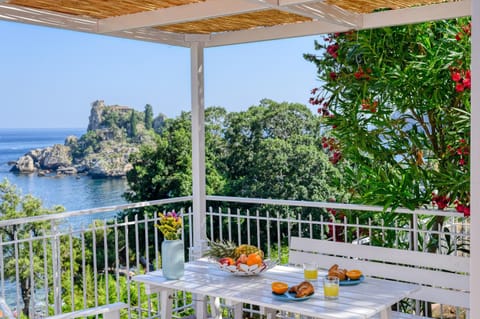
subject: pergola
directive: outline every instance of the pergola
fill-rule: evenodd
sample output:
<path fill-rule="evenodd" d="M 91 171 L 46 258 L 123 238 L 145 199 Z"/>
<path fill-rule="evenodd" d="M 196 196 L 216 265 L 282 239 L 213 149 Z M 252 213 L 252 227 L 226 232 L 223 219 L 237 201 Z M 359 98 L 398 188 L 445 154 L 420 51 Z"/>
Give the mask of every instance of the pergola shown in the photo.
<path fill-rule="evenodd" d="M 201 250 L 206 238 L 205 214 L 206 210 L 205 191 L 204 69 L 204 48 L 260 41 L 373 28 L 468 16 L 472 16 L 472 57 L 480 57 L 480 0 L 146 0 L 142 1 L 122 0 L 0 0 L 0 19 L 24 23 L 166 44 L 191 48 L 191 87 L 193 179 L 194 242 L 196 247 Z M 472 319 L 480 312 L 480 291 L 480 272 L 471 270 L 480 269 L 480 168 L 480 59 L 473 59 L 471 67 L 473 78 L 472 84 L 471 141 L 471 214 L 470 285 L 470 300 Z"/>

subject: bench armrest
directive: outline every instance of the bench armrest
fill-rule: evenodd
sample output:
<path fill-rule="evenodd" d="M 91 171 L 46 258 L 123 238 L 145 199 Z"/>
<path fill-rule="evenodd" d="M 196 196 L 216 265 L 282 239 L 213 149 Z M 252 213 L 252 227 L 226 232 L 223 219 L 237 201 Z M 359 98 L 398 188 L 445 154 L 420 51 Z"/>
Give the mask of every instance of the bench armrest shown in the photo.
<path fill-rule="evenodd" d="M 48 319 L 59 319 L 76 318 L 96 315 L 103 314 L 105 319 L 116 319 L 120 318 L 120 310 L 123 309 L 128 308 L 128 305 L 122 302 L 115 303 L 82 310 L 66 313 L 45 318 Z"/>

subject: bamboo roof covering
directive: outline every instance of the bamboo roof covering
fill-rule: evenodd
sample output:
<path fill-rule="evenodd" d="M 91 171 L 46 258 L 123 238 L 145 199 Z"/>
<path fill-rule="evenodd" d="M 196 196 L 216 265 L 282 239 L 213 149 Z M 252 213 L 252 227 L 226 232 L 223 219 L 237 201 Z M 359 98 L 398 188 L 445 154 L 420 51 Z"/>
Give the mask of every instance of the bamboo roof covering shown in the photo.
<path fill-rule="evenodd" d="M 390 25 L 412 23 L 436 19 L 443 19 L 470 15 L 471 0 L 147 0 L 141 1 L 127 0 L 0 0 L 0 19 L 35 24 L 81 31 L 190 47 L 192 42 L 202 42 L 205 47 L 326 33 L 379 27 Z"/>
<path fill-rule="evenodd" d="M 158 27 L 159 29 L 170 32 L 186 33 L 205 34 L 232 31 L 237 31 L 245 29 L 249 29 L 259 27 L 267 27 L 282 24 L 298 23 L 306 21 L 310 21 L 313 19 L 295 14 L 278 10 L 268 9 L 270 10 L 259 11 L 231 16 L 214 18 L 197 21 Z"/>

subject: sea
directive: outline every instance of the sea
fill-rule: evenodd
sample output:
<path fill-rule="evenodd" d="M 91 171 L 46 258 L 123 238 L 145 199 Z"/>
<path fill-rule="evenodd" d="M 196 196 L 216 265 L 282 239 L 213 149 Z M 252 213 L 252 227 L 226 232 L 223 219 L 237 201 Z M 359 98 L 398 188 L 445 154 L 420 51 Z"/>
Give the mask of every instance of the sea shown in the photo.
<path fill-rule="evenodd" d="M 57 144 L 64 144 L 66 137 L 73 135 L 79 137 L 86 133 L 86 129 L 72 128 L 53 129 L 49 128 L 39 129 L 8 129 L 0 128 L 0 181 L 7 180 L 16 186 L 18 192 L 23 195 L 30 194 L 42 200 L 43 207 L 51 208 L 57 205 L 63 206 L 66 211 L 70 211 L 125 204 L 126 200 L 122 196 L 127 188 L 126 180 L 121 178 L 111 179 L 93 179 L 88 176 L 39 176 L 35 173 L 29 174 L 22 174 L 10 172 L 11 167 L 7 163 L 17 160 L 32 149 L 43 148 Z M 111 218 L 118 212 L 110 212 L 86 216 L 71 217 L 64 223 L 72 223 L 78 227 L 90 224 L 92 220 Z"/>

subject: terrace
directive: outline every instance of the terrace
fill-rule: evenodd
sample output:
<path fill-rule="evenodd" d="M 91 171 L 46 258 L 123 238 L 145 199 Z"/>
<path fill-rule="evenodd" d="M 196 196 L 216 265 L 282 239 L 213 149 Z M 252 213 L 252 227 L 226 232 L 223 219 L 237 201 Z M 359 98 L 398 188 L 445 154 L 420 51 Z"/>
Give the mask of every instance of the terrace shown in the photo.
<path fill-rule="evenodd" d="M 130 281 L 130 275 L 142 271 L 142 266 L 159 268 L 159 238 L 152 226 L 156 217 L 144 219 L 140 217 L 98 224 L 94 228 L 64 229 L 59 222 L 65 217 L 128 209 L 140 210 L 153 205 L 158 212 L 167 209 L 184 210 L 186 229 L 183 239 L 192 259 L 202 254 L 207 239 L 230 239 L 267 248 L 267 256 L 284 259 L 287 240 L 291 235 L 338 240 L 370 240 L 372 244 L 382 244 L 373 239 L 389 241 L 397 247 L 408 249 L 427 248 L 434 238 L 440 253 L 456 253 L 466 244 L 470 249 L 470 269 L 477 269 L 480 264 L 480 224 L 475 213 L 480 207 L 480 155 L 478 143 L 480 114 L 480 94 L 478 77 L 480 66 L 478 59 L 472 62 L 472 128 L 471 207 L 473 212 L 470 221 L 459 219 L 455 213 L 445 213 L 447 228 L 430 233 L 422 227 L 424 215 L 439 215 L 438 211 L 422 211 L 395 210 L 410 217 L 411 223 L 395 225 L 376 220 L 361 220 L 357 211 L 382 211 L 384 208 L 332 204 L 215 197 L 206 196 L 205 175 L 203 52 L 209 47 L 334 32 L 340 32 L 472 15 L 472 56 L 478 56 L 480 41 L 478 18 L 480 3 L 473 1 L 367 1 L 241 0 L 237 1 L 195 0 L 149 1 L 141 4 L 135 1 L 91 1 L 9 0 L 0 2 L 0 18 L 9 21 L 41 25 L 153 42 L 189 47 L 191 52 L 192 133 L 193 183 L 191 197 L 66 213 L 29 219 L 2 221 L 0 227 L 12 228 L 37 222 L 49 222 L 49 227 L 41 234 L 33 234 L 28 238 L 1 242 L 0 297 L 4 297 L 13 309 L 29 308 L 31 317 L 43 317 L 49 307 L 59 314 L 66 304 L 71 309 L 80 309 L 127 299 L 129 317 L 157 317 L 160 299 L 144 294 L 141 287 Z M 480 313 L 480 305 L 474 301 L 480 299 L 480 274 L 471 271 L 470 284 L 470 314 Z M 76 300 L 73 286 L 62 286 L 62 279 L 69 276 L 72 283 L 77 279 L 74 259 L 82 265 L 83 300 Z M 322 218 L 327 208 L 351 212 L 352 219 L 333 221 Z M 190 295 L 179 293 L 175 300 L 179 315 L 189 314 Z M 44 269 L 36 269 L 25 261 L 44 257 Z M 29 289 L 30 305 L 23 305 L 22 291 L 31 287 L 43 287 L 39 289 Z M 5 263 L 11 256 L 25 256 L 24 263 Z M 424 307 L 421 302 L 414 302 L 407 305 L 418 313 Z M 73 251 L 79 247 L 82 256 L 74 256 Z M 21 278 L 25 278 L 25 289 L 20 289 Z M 209 203 L 223 203 L 218 207 L 208 207 Z M 456 316 L 461 317 L 464 310 L 456 309 Z M 91 274 L 86 272 L 88 261 L 92 269 Z M 102 277 L 100 270 L 113 274 Z M 387 7 L 393 10 L 373 12 Z M 100 291 L 108 297 L 100 300 Z M 259 309 L 248 308 L 253 315 Z M 52 291 L 53 301 L 47 298 Z"/>
<path fill-rule="evenodd" d="M 132 276 L 161 268 L 160 243 L 160 233 L 153 225 L 158 223 L 158 214 L 147 217 L 146 210 L 163 212 L 172 209 L 182 213 L 184 224 L 183 238 L 186 250 L 186 260 L 197 258 L 192 230 L 194 215 L 191 208 L 191 198 L 187 197 L 78 211 L 14 220 L 1 221 L 0 226 L 9 230 L 26 228 L 30 225 L 44 223 L 41 233 L 0 243 L 0 297 L 4 298 L 12 309 L 19 310 L 25 307 L 23 291 L 30 285 L 35 286 L 35 290 L 28 289 L 28 311 L 30 318 L 41 318 L 53 310 L 57 313 L 89 308 L 117 302 L 124 302 L 130 305 L 124 317 L 159 318 L 162 305 L 158 294 L 146 295 L 144 286 L 132 281 Z M 383 246 L 391 245 L 396 248 L 421 251 L 434 248 L 440 254 L 463 255 L 465 251 L 470 249 L 470 220 L 462 217 L 456 212 L 440 212 L 436 210 L 415 210 L 397 209 L 398 219 L 393 225 L 382 219 L 364 218 L 370 212 L 383 212 L 383 207 L 315 202 L 237 198 L 207 196 L 208 203 L 222 203 L 218 206 L 209 206 L 206 212 L 207 237 L 212 239 L 228 240 L 263 247 L 267 257 L 286 264 L 288 256 L 288 245 L 292 236 Z M 184 316 L 191 314 L 194 301 L 190 294 L 176 293 L 173 315 Z M 423 313 L 429 304 L 420 300 L 406 300 L 399 306 L 407 312 Z M 446 304 L 434 306 L 436 313 L 453 311 L 455 318 L 464 318 L 467 310 L 461 307 L 453 308 Z M 63 220 L 77 216 L 91 216 L 92 224 L 65 227 Z M 96 220 L 99 213 L 126 211 L 135 213 L 122 219 Z M 433 216 L 444 216 L 444 225 L 437 230 L 426 229 L 425 220 Z M 245 305 L 244 314 L 251 317 L 259 314 L 259 309 Z M 332 219 L 327 212 L 333 210 L 343 213 L 344 217 Z M 43 257 L 40 270 L 38 264 L 12 261 L 34 260 Z M 75 272 L 80 266 L 81 274 Z"/>

